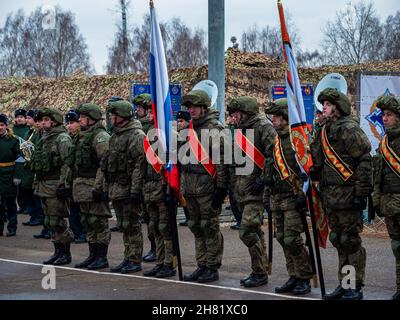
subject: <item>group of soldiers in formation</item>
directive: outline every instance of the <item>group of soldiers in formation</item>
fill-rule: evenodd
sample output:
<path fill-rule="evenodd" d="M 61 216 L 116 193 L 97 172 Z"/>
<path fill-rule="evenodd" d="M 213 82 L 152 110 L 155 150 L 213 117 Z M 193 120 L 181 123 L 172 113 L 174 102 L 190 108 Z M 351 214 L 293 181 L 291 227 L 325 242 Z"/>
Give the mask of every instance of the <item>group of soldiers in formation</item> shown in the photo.
<path fill-rule="evenodd" d="M 101 109 L 97 104 L 86 103 L 63 116 L 59 110 L 52 108 L 25 111 L 18 108 L 15 114 L 27 118 L 30 124 L 29 141 L 35 149 L 19 170 L 16 161 L 21 156 L 19 141 L 14 134 L 6 115 L 0 114 L 0 186 L 1 204 L 0 231 L 3 236 L 4 222 L 8 220 L 8 237 L 16 234 L 16 187 L 30 171 L 33 177 L 34 199 L 38 199 L 44 213 L 44 228 L 50 230 L 55 253 L 43 264 L 62 265 L 71 263 L 70 243 L 74 241 L 74 235 L 67 222 L 70 202 L 79 204 L 82 224 L 87 233 L 89 253 L 86 259 L 74 266 L 91 270 L 109 268 L 107 253 L 111 237 L 108 221 L 111 216 L 110 201 L 115 211 L 118 228 L 123 232 L 124 260 L 118 265 L 111 268 L 111 273 L 133 273 L 142 270 L 143 240 L 140 217 L 144 211 L 149 216 L 148 227 L 156 245 L 156 262 L 153 268 L 144 272 L 145 276 L 161 278 L 171 277 L 176 274 L 168 209 L 169 199 L 162 166 L 157 167 L 147 161 L 145 149 L 146 133 L 154 127 L 151 96 L 145 93 L 134 97 L 133 102 L 138 108 L 137 116 L 130 102 L 114 97 L 108 101 L 107 110 L 110 116 L 111 128 L 110 133 L 105 130 Z M 262 226 L 264 210 L 271 210 L 275 221 L 275 235 L 284 252 L 289 279 L 282 286 L 275 288 L 275 292 L 305 295 L 311 291 L 312 268 L 308 250 L 303 242 L 304 218 L 307 213 L 307 200 L 302 188 L 304 182 L 291 143 L 286 99 L 274 100 L 262 111 L 255 98 L 239 97 L 231 100 L 227 105 L 231 126 L 240 129 L 242 142 L 250 128 L 254 133 L 254 166 L 251 173 L 246 175 L 235 175 L 235 170 L 243 164 L 199 163 L 180 164 L 180 190 L 188 217 L 188 226 L 194 236 L 197 268 L 190 274 L 184 276 L 183 281 L 206 283 L 218 280 L 224 249 L 224 242 L 219 223 L 219 214 L 229 189 L 242 216 L 239 231 L 240 239 L 248 249 L 251 263 L 251 273 L 239 282 L 243 287 L 258 287 L 268 283 L 266 246 Z M 318 188 L 324 210 L 329 222 L 331 242 L 338 252 L 338 287 L 324 299 L 356 300 L 363 298 L 366 256 L 360 235 L 363 228 L 362 214 L 367 205 L 367 197 L 372 195 L 376 213 L 385 218 L 396 262 L 396 277 L 397 291 L 392 299 L 400 299 L 400 99 L 393 97 L 380 96 L 376 106 L 382 110 L 386 132 L 375 157 L 371 157 L 371 144 L 356 119 L 351 114 L 351 104 L 347 96 L 330 87 L 321 92 L 318 99 L 324 108 L 315 125 L 311 147 L 313 166 L 311 170 L 312 183 Z M 193 90 L 181 97 L 181 105 L 187 110 L 178 112 L 178 130 L 190 127 L 194 133 L 188 137 L 190 143 L 200 143 L 201 129 L 224 129 L 207 93 L 200 90 Z M 354 266 L 356 273 L 356 288 L 346 289 L 341 286 L 342 268 L 347 265 Z M 67 134 L 64 123 L 69 128 L 75 126 L 80 129 Z M 210 144 L 206 153 L 211 160 L 213 150 Z M 232 135 L 232 141 L 240 144 L 236 135 Z M 270 121 L 264 114 L 272 116 Z"/>

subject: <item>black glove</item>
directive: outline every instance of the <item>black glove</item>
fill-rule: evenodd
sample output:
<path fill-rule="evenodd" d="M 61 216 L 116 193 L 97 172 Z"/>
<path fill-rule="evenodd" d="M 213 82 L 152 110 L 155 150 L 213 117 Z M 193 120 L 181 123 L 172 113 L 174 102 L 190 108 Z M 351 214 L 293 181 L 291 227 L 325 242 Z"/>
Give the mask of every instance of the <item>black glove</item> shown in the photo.
<path fill-rule="evenodd" d="M 56 189 L 56 195 L 59 200 L 65 200 L 72 197 L 72 190 L 69 188 L 64 187 L 66 186 L 61 186 Z"/>
<path fill-rule="evenodd" d="M 139 193 L 132 193 L 130 196 L 130 200 L 133 205 L 141 205 L 143 203 L 143 199 L 141 194 Z"/>
<path fill-rule="evenodd" d="M 103 193 L 104 192 L 100 191 L 93 189 L 92 192 L 92 196 L 93 200 L 95 203 L 99 203 L 102 202 L 103 198 Z"/>
<path fill-rule="evenodd" d="M 252 186 L 251 185 L 250 194 L 253 196 L 257 196 L 261 194 L 263 192 L 264 188 L 264 183 L 261 178 L 262 177 L 257 177 Z"/>
<path fill-rule="evenodd" d="M 264 208 L 267 211 L 265 212 L 270 212 L 271 208 L 270 210 L 270 197 L 268 196 L 269 197 L 265 197 L 263 202 Z"/>
<path fill-rule="evenodd" d="M 220 188 L 216 188 L 215 192 L 214 193 L 212 202 L 212 206 L 214 209 L 218 209 L 222 204 L 227 195 L 227 189 Z"/>
<path fill-rule="evenodd" d="M 176 207 L 177 205 L 177 199 L 174 194 L 170 193 L 164 193 L 164 202 L 167 207 Z"/>
<path fill-rule="evenodd" d="M 307 200 L 305 195 L 300 195 L 296 198 L 295 202 L 295 206 L 296 210 L 301 211 L 303 211 L 302 212 L 307 210 Z"/>
<path fill-rule="evenodd" d="M 358 210 L 365 210 L 367 207 L 367 198 L 365 197 L 361 197 L 355 196 L 352 203 L 353 209 Z"/>
<path fill-rule="evenodd" d="M 378 206 L 375 206 L 374 209 L 375 212 L 378 217 L 384 217 L 384 214 L 381 212 L 379 204 Z"/>

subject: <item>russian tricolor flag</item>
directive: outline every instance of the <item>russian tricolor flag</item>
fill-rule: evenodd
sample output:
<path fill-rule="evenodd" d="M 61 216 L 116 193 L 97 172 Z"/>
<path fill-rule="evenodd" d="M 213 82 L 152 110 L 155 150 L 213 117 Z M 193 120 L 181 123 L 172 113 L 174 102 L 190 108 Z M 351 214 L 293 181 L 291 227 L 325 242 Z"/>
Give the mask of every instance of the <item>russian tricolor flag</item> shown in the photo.
<path fill-rule="evenodd" d="M 155 9 L 151 2 L 150 10 L 151 18 L 150 62 L 150 81 L 153 106 L 152 106 L 155 124 L 157 130 L 157 134 L 162 147 L 167 156 L 168 163 L 165 166 L 168 183 L 178 197 L 179 185 L 179 178 L 177 166 L 171 159 L 171 153 L 172 125 L 173 115 L 169 90 L 169 84 L 168 71 L 166 62 L 165 53 L 162 37 Z"/>

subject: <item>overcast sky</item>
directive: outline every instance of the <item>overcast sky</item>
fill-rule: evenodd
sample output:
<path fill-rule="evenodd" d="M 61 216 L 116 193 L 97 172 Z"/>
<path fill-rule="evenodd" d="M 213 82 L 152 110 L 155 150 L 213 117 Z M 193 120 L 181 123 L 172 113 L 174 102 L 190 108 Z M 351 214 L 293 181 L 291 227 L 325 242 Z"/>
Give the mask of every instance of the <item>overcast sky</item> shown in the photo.
<path fill-rule="evenodd" d="M 116 27 L 116 23 L 120 21 L 120 15 L 117 11 L 119 0 L 0 0 L 0 26 L 4 25 L 7 14 L 23 8 L 27 14 L 37 7 L 45 5 L 58 5 L 75 13 L 76 21 L 82 34 L 86 40 L 91 56 L 91 60 L 98 74 L 104 73 L 108 52 L 106 47 L 112 45 Z M 298 29 L 301 40 L 302 48 L 310 50 L 318 49 L 322 38 L 322 30 L 328 20 L 335 18 L 335 12 L 344 7 L 350 0 L 331 0 L 327 1 L 315 0 L 283 0 L 284 8 L 289 10 L 294 22 Z M 279 24 L 276 0 L 225 0 L 225 38 L 227 48 L 230 43 L 229 38 L 234 35 L 240 40 L 242 32 L 255 24 L 261 27 L 267 25 L 274 26 Z M 173 17 L 180 17 L 183 22 L 190 27 L 199 27 L 207 31 L 208 12 L 207 5 L 209 0 L 154 0 L 155 5 L 160 21 L 167 21 Z M 143 21 L 143 15 L 149 12 L 149 0 L 131 0 L 128 21 L 130 26 L 141 25 Z M 373 2 L 379 16 L 383 19 L 400 9 L 400 0 L 374 0 Z"/>

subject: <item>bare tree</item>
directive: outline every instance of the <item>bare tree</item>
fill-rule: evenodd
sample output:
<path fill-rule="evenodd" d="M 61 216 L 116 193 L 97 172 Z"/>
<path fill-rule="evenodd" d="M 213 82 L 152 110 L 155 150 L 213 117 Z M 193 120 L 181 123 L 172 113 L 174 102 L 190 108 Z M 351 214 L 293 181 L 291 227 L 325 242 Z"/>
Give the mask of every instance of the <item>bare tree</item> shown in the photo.
<path fill-rule="evenodd" d="M 87 47 L 83 38 L 74 20 L 73 14 L 69 11 L 63 11 L 58 6 L 56 9 L 56 16 L 54 28 L 50 29 L 43 29 L 43 23 L 44 15 L 39 7 L 26 18 L 21 10 L 14 16 L 10 15 L 7 19 L 5 26 L 0 32 L 0 71 L 3 76 L 10 76 L 14 75 L 23 76 L 37 76 L 62 77 L 73 73 L 78 70 L 82 70 L 89 74 L 94 70 L 91 66 Z"/>
<path fill-rule="evenodd" d="M 384 28 L 385 39 L 384 58 L 385 60 L 396 59 L 400 59 L 400 11 L 398 11 L 394 16 L 390 15 L 387 19 Z"/>
<path fill-rule="evenodd" d="M 384 40 L 382 28 L 380 21 L 376 14 L 373 4 L 361 1 L 356 4 L 348 3 L 345 9 L 336 13 L 336 17 L 334 21 L 328 21 L 326 29 L 324 31 L 324 38 L 323 45 L 324 51 L 330 59 L 330 62 L 334 64 L 358 64 L 367 61 L 375 61 L 381 59 L 384 45 Z"/>
<path fill-rule="evenodd" d="M 323 54 L 317 50 L 313 51 L 302 51 L 298 53 L 296 57 L 298 65 L 301 67 L 306 67 L 310 68 L 322 66 L 322 65 L 327 64 L 327 57 Z"/>

